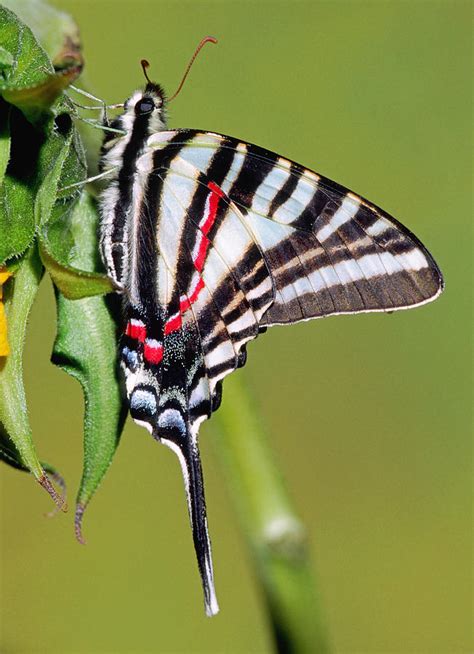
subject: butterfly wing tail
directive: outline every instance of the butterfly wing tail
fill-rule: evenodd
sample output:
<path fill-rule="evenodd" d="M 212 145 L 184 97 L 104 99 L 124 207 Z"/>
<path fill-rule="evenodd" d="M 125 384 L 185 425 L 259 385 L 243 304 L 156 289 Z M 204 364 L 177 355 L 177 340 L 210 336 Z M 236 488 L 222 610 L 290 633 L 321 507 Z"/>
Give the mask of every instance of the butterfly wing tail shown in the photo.
<path fill-rule="evenodd" d="M 219 609 L 215 592 L 214 583 L 211 545 L 208 531 L 202 471 L 199 452 L 196 440 L 189 434 L 188 438 L 184 439 L 179 443 L 174 440 L 161 439 L 163 443 L 172 449 L 178 457 L 182 470 L 186 493 L 195 550 L 203 587 L 206 615 L 212 616 L 218 613 Z"/>

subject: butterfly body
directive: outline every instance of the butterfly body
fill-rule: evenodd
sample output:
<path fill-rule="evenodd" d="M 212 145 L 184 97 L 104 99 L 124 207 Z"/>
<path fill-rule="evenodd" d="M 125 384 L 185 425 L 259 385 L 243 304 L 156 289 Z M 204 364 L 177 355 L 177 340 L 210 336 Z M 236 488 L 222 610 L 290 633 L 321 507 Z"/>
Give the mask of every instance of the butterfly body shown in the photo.
<path fill-rule="evenodd" d="M 195 130 L 166 130 L 164 95 L 160 87 L 150 82 L 143 92 L 134 93 L 113 125 L 125 134 L 105 139 L 101 167 L 115 170 L 102 196 L 101 249 L 107 272 L 123 296 L 125 326 L 119 349 L 131 416 L 177 454 L 183 471 L 195 546 L 204 589 L 206 612 L 211 615 L 217 612 L 198 443 L 198 427 L 220 404 L 223 378 L 246 362 L 246 344 L 269 326 L 336 314 L 394 310 L 419 305 L 434 299 L 442 290 L 442 274 L 425 248 L 408 230 L 377 207 L 337 184 L 274 153 L 227 136 Z"/>

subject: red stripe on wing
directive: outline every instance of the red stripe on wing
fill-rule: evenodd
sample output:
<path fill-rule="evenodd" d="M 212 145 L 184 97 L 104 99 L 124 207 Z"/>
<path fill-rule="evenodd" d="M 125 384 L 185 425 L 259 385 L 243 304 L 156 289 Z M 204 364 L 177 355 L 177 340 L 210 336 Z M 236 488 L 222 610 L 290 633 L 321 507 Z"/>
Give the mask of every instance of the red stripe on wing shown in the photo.
<path fill-rule="evenodd" d="M 177 313 L 166 321 L 164 328 L 164 334 L 167 335 L 181 328 L 182 324 L 182 320 L 181 313 Z"/>
<path fill-rule="evenodd" d="M 201 235 L 201 239 L 199 244 L 198 251 L 196 258 L 193 263 L 197 271 L 201 273 L 204 263 L 206 257 L 209 244 L 209 239 L 205 235 Z"/>
<path fill-rule="evenodd" d="M 183 313 L 188 309 L 189 309 L 191 305 L 195 303 L 198 297 L 200 292 L 204 287 L 204 283 L 203 278 L 199 277 L 198 281 L 191 295 L 180 300 L 180 312 Z"/>
<path fill-rule="evenodd" d="M 223 191 L 213 182 L 209 182 L 207 186 L 210 189 L 211 193 L 209 197 L 209 210 L 207 215 L 204 220 L 200 226 L 201 231 L 206 235 L 211 228 L 215 220 L 217 213 L 218 206 L 220 198 L 224 197 Z"/>
<path fill-rule="evenodd" d="M 193 264 L 198 273 L 202 272 L 209 247 L 210 242 L 207 236 L 214 223 L 216 218 L 220 200 L 224 195 L 223 191 L 213 182 L 209 182 L 207 185 L 210 191 L 207 214 L 200 223 L 200 238 Z M 200 275 L 198 281 L 190 296 L 180 300 L 179 312 L 168 319 L 165 324 L 164 329 L 165 336 L 181 328 L 182 324 L 182 314 L 187 310 L 197 301 L 199 294 L 205 285 Z"/>

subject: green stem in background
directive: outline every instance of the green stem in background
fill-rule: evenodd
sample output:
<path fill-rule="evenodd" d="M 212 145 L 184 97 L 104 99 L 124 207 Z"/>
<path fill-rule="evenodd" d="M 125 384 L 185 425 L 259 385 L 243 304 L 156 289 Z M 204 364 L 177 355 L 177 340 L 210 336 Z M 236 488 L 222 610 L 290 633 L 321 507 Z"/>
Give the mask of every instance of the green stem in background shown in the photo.
<path fill-rule="evenodd" d="M 241 376 L 237 375 L 226 381 L 227 400 L 215 415 L 215 420 L 221 425 L 221 432 L 213 439 L 224 465 L 226 474 L 245 534 L 253 556 L 256 573 L 266 602 L 278 651 L 282 653 L 309 654 L 321 654 L 329 651 L 321 618 L 316 588 L 311 568 L 304 526 L 296 515 L 251 398 Z"/>

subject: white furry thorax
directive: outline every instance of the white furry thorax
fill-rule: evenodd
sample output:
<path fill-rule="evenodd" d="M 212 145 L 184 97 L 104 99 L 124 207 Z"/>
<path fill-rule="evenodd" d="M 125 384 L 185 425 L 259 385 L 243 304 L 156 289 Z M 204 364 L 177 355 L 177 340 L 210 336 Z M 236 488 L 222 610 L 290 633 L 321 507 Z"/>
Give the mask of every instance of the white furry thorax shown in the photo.
<path fill-rule="evenodd" d="M 164 99 L 160 92 L 147 88 L 144 91 L 140 90 L 135 91 L 124 104 L 124 112 L 113 121 L 112 126 L 115 129 L 122 130 L 124 133 L 108 140 L 104 144 L 101 163 L 103 170 L 111 169 L 115 169 L 115 174 L 111 174 L 110 180 L 116 178 L 123 163 L 123 157 L 124 151 L 132 137 L 134 125 L 137 119 L 136 106 L 140 101 L 149 99 L 153 101 L 155 105 L 155 109 L 149 114 L 148 121 L 146 138 L 144 138 L 140 154 L 144 154 L 148 151 L 147 144 L 148 137 L 167 128 L 166 127 L 165 104 Z"/>
<path fill-rule="evenodd" d="M 130 261 L 126 255 L 122 260 L 122 275 L 118 275 L 114 263 L 114 250 L 120 247 L 124 253 L 128 249 L 129 232 L 134 229 L 128 218 L 123 226 L 122 241 L 117 243 L 114 234 L 114 225 L 121 200 L 120 184 L 130 187 L 131 193 L 126 213 L 133 211 L 134 204 L 140 204 L 143 194 L 143 184 L 137 173 L 137 161 L 154 148 L 148 145 L 149 137 L 166 128 L 164 105 L 164 95 L 159 86 L 148 84 L 144 91 L 138 90 L 124 103 L 124 111 L 111 124 L 112 130 L 120 130 L 123 134 L 110 132 L 106 136 L 102 151 L 101 168 L 107 175 L 107 184 L 100 196 L 101 225 L 100 234 L 100 248 L 108 276 L 112 279 L 117 289 L 123 291 L 129 275 Z M 146 111 L 146 103 L 155 105 L 151 111 Z M 145 112 L 140 113 L 140 103 L 144 103 Z M 121 176 L 121 171 L 126 174 Z"/>

